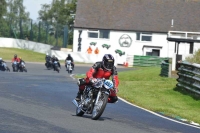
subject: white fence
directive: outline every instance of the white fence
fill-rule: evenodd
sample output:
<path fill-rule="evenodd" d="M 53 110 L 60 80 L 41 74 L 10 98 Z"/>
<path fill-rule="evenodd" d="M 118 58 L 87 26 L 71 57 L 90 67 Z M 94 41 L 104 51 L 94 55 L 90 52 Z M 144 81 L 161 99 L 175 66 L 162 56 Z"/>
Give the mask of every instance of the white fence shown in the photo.
<path fill-rule="evenodd" d="M 45 44 L 34 42 L 26 40 L 17 39 L 9 38 L 1 38 L 0 36 L 0 47 L 15 48 L 30 50 L 37 52 L 47 54 L 45 53 L 49 53 L 51 55 L 55 55 L 60 60 L 65 60 L 68 54 L 71 54 L 74 59 L 75 62 L 93 63 L 103 60 L 102 59 L 104 54 L 107 54 L 105 53 L 101 53 L 97 55 L 98 54 L 89 54 L 85 52 L 86 53 L 80 52 L 71 52 L 70 50 L 62 49 L 60 49 L 64 51 L 51 50 L 51 49 L 53 46 Z M 126 60 L 126 56 L 125 55 L 122 57 L 115 53 L 110 53 L 114 56 L 115 60 L 115 65 L 119 64 L 123 64 Z"/>
<path fill-rule="evenodd" d="M 30 50 L 41 53 L 45 53 L 50 52 L 50 51 L 53 46 L 45 44 L 34 42 L 26 40 L 17 39 L 9 38 L 1 38 L 0 36 L 0 47 L 15 48 L 25 49 Z"/>

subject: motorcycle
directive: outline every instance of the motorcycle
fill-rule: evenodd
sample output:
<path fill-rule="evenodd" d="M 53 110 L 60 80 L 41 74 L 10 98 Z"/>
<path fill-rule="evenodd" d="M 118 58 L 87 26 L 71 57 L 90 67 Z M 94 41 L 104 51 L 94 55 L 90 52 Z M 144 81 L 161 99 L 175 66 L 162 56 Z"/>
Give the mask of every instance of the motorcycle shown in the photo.
<path fill-rule="evenodd" d="M 2 62 L 2 64 L 0 66 L 0 70 L 3 71 L 9 71 L 10 73 L 10 70 L 6 63 L 7 62 Z"/>
<path fill-rule="evenodd" d="M 105 79 L 97 79 L 97 83 L 96 81 L 93 85 L 87 85 L 84 90 L 82 95 L 80 101 L 76 101 L 75 99 L 71 102 L 77 107 L 76 110 L 76 115 L 78 116 L 82 116 L 85 114 L 83 113 L 92 114 L 92 119 L 95 120 L 99 119 L 102 114 L 104 111 L 108 101 L 108 99 L 111 89 L 113 89 L 113 83 L 111 80 Z"/>
<path fill-rule="evenodd" d="M 27 70 L 25 66 L 25 62 L 23 60 L 19 65 L 19 72 L 27 72 Z"/>
<path fill-rule="evenodd" d="M 72 69 L 71 60 L 66 60 L 66 65 L 65 65 L 66 67 L 66 71 L 69 71 L 67 72 L 71 74 L 72 73 Z"/>
<path fill-rule="evenodd" d="M 18 72 L 18 63 L 19 62 L 15 61 L 12 63 L 13 71 L 14 72 Z"/>
<path fill-rule="evenodd" d="M 60 70 L 59 69 L 58 61 L 54 61 L 54 65 L 53 63 L 54 66 L 53 66 L 55 70 L 59 73 Z"/>
<path fill-rule="evenodd" d="M 47 61 L 45 64 L 45 65 L 47 68 L 49 70 L 53 68 L 53 64 L 52 61 Z"/>

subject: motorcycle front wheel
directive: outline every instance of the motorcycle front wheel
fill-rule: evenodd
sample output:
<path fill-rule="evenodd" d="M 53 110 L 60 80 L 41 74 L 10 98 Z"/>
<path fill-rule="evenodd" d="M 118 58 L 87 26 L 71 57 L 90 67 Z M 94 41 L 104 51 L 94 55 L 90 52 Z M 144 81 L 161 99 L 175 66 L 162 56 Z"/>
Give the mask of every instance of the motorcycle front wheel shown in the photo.
<path fill-rule="evenodd" d="M 6 71 L 10 72 L 10 71 L 9 67 L 6 67 Z"/>
<path fill-rule="evenodd" d="M 25 68 L 22 69 L 24 70 L 22 71 L 27 72 L 27 69 Z"/>
<path fill-rule="evenodd" d="M 99 119 L 102 114 L 104 111 L 108 101 L 108 95 L 104 93 L 103 92 L 99 98 L 99 99 L 98 101 L 96 106 L 95 104 L 92 112 L 92 119 L 95 120 Z"/>

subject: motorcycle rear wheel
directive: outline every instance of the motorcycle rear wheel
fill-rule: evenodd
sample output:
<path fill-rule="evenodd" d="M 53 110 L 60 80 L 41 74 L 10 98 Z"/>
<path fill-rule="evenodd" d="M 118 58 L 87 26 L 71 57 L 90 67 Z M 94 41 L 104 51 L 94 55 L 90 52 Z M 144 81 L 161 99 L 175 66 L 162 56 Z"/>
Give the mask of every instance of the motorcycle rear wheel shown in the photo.
<path fill-rule="evenodd" d="M 108 101 L 108 95 L 104 93 L 99 97 L 99 102 L 98 100 L 97 105 L 94 106 L 92 113 L 92 119 L 95 120 L 99 119 L 102 114 L 104 111 Z"/>

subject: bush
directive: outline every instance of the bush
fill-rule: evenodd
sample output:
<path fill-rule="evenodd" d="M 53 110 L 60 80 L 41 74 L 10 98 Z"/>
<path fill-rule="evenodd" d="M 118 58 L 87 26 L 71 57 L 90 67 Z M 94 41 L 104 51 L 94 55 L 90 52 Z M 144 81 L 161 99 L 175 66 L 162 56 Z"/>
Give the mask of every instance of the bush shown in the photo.
<path fill-rule="evenodd" d="M 200 64 L 200 49 L 199 49 L 196 51 L 195 52 L 193 55 L 186 57 L 186 59 L 185 60 L 191 63 L 195 63 Z"/>

